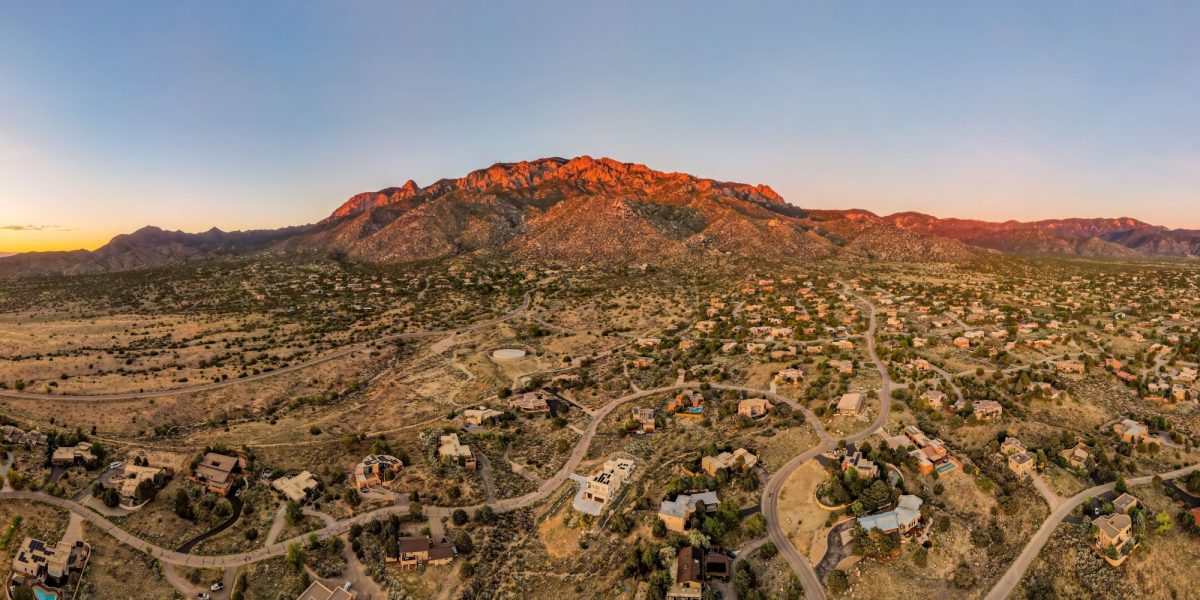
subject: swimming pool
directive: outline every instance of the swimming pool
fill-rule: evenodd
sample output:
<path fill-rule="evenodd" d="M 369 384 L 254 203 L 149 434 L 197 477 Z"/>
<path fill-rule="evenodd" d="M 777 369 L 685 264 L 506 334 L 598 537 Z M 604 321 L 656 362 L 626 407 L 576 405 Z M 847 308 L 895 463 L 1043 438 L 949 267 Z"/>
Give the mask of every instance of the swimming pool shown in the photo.
<path fill-rule="evenodd" d="M 53 592 L 50 592 L 39 587 L 35 587 L 33 590 L 35 595 L 38 600 L 57 600 L 57 594 Z"/>

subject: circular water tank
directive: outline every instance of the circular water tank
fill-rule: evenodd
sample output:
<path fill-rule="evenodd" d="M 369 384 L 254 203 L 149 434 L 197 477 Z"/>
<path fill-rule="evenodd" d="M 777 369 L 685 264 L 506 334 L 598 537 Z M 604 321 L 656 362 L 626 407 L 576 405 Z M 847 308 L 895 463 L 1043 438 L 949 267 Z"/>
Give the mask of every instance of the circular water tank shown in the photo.
<path fill-rule="evenodd" d="M 525 350 L 518 349 L 507 348 L 494 350 L 491 357 L 495 360 L 505 362 L 510 361 L 516 361 L 525 358 L 526 354 Z"/>

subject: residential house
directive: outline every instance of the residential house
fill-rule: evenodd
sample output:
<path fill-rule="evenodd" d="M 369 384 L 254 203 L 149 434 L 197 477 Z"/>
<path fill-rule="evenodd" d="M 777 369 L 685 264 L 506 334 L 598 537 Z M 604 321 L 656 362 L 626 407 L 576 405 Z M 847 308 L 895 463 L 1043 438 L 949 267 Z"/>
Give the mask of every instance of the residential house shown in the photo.
<path fill-rule="evenodd" d="M 398 567 L 403 570 L 414 569 L 421 565 L 436 566 L 446 565 L 452 563 L 456 555 L 456 548 L 450 543 L 435 544 L 429 536 L 413 536 L 411 537 L 399 537 L 397 547 L 400 554 L 396 557 L 385 557 L 385 561 L 396 562 Z"/>
<path fill-rule="evenodd" d="M 403 470 L 403 462 L 395 456 L 379 454 L 372 454 L 367 456 L 355 466 L 353 474 L 353 482 L 356 488 L 361 491 L 366 488 L 374 486 L 385 485 L 394 479 Z"/>
<path fill-rule="evenodd" d="M 91 451 L 92 445 L 88 442 L 80 442 L 72 447 L 58 447 L 53 450 L 50 463 L 54 466 L 68 466 L 80 464 L 85 464 L 94 461 L 96 458 Z"/>
<path fill-rule="evenodd" d="M 877 529 L 885 533 L 897 532 L 904 534 L 913 530 L 920 525 L 921 517 L 920 509 L 923 502 L 921 498 L 911 495 L 901 495 L 897 507 L 890 511 L 857 518 L 859 525 L 868 530 Z"/>
<path fill-rule="evenodd" d="M 64 539 L 53 546 L 33 538 L 25 538 L 13 556 L 12 580 L 29 585 L 42 584 L 53 587 L 60 587 L 68 583 L 71 572 L 82 571 L 92 548 L 81 540 L 71 542 Z"/>
<path fill-rule="evenodd" d="M 755 399 L 746 399 L 739 401 L 737 410 L 738 416 L 745 416 L 753 418 L 759 418 L 766 415 L 771 407 L 770 402 L 766 399 L 759 398 Z"/>
<path fill-rule="evenodd" d="M 120 504 L 126 508 L 136 507 L 142 503 L 142 499 L 138 495 L 138 487 L 144 481 L 152 481 L 161 473 L 166 473 L 165 469 L 155 467 L 126 464 L 122 468 L 121 474 L 110 479 L 109 483 L 115 486 L 119 494 Z"/>
<path fill-rule="evenodd" d="M 1019 476 L 1026 476 L 1032 472 L 1036 462 L 1031 455 L 1024 451 L 1020 451 L 1008 456 L 1008 468 L 1015 474 Z"/>
<path fill-rule="evenodd" d="M 550 409 L 546 393 L 539 391 L 531 391 L 514 396 L 509 399 L 508 405 L 510 408 L 519 410 L 525 413 L 542 413 L 549 412 Z"/>
<path fill-rule="evenodd" d="M 344 589 L 340 587 L 332 588 L 327 587 L 319 581 L 314 581 L 298 596 L 297 600 L 355 600 L 357 597 L 357 593 L 353 591 Z"/>
<path fill-rule="evenodd" d="M 476 409 L 467 409 L 463 411 L 464 422 L 472 425 L 481 426 L 485 423 L 499 417 L 504 413 L 490 408 L 481 407 Z"/>
<path fill-rule="evenodd" d="M 689 545 L 680 549 L 676 563 L 674 582 L 665 595 L 665 600 L 700 600 L 703 595 L 703 577 L 701 557 L 703 551 Z"/>
<path fill-rule="evenodd" d="M 320 486 L 319 482 L 312 473 L 306 470 L 292 476 L 284 476 L 279 478 L 272 482 L 272 487 L 278 491 L 289 500 L 295 502 L 302 502 L 308 499 L 310 494 Z"/>
<path fill-rule="evenodd" d="M 777 383 L 786 384 L 798 384 L 803 382 L 805 377 L 803 370 L 796 368 L 787 368 L 779 371 L 774 378 Z"/>
<path fill-rule="evenodd" d="M 623 458 L 607 460 L 604 464 L 602 470 L 591 477 L 587 480 L 583 494 L 583 499 L 605 504 L 615 498 L 620 489 L 631 476 L 635 468 L 634 460 Z"/>
<path fill-rule="evenodd" d="M 1000 444 L 1000 450 L 1004 455 L 1009 456 L 1019 453 L 1023 453 L 1027 451 L 1026 447 L 1024 445 L 1017 437 L 1009 436 Z"/>
<path fill-rule="evenodd" d="M 1157 444 L 1161 442 L 1156 438 L 1150 436 L 1149 431 L 1146 426 L 1136 421 L 1127 418 L 1117 423 L 1113 426 L 1113 430 L 1120 438 L 1123 441 L 1135 444 L 1141 442 Z"/>
<path fill-rule="evenodd" d="M 843 471 L 850 470 L 854 470 L 860 478 L 874 478 L 878 476 L 880 469 L 874 462 L 864 457 L 861 451 L 857 451 L 852 455 L 845 457 L 841 465 Z"/>
<path fill-rule="evenodd" d="M 836 415 L 856 416 L 862 413 L 865 407 L 865 395 L 861 393 L 847 393 L 840 398 L 836 406 Z"/>
<path fill-rule="evenodd" d="M 1004 408 L 998 402 L 990 400 L 977 400 L 972 403 L 975 418 L 979 420 L 993 420 L 1001 417 Z"/>
<path fill-rule="evenodd" d="M 464 468 L 472 470 L 476 469 L 476 462 L 474 453 L 468 445 L 461 444 L 457 434 L 451 433 L 439 437 L 439 447 L 437 453 L 439 458 L 450 460 L 461 464 Z"/>
<path fill-rule="evenodd" d="M 48 440 L 48 436 L 35 429 L 27 432 L 10 425 L 0 426 L 0 441 L 8 445 L 18 445 L 30 448 L 34 446 L 45 445 Z"/>
<path fill-rule="evenodd" d="M 634 407 L 632 410 L 632 418 L 638 423 L 639 427 L 642 432 L 654 432 L 656 427 L 655 414 L 655 410 L 652 408 Z"/>
<path fill-rule="evenodd" d="M 1091 457 L 1092 449 L 1080 441 L 1072 448 L 1063 450 L 1060 454 L 1072 469 L 1081 469 L 1085 467 L 1086 463 Z"/>
<path fill-rule="evenodd" d="M 758 463 L 758 457 L 744 448 L 739 448 L 731 452 L 723 452 L 715 456 L 706 456 L 701 459 L 701 469 L 710 476 L 715 476 L 718 471 L 725 469 L 729 469 L 740 464 L 746 468 L 752 468 Z"/>
<path fill-rule="evenodd" d="M 677 417 L 698 419 L 702 418 L 704 410 L 704 396 L 697 390 L 683 390 L 683 391 L 675 396 L 667 405 L 667 412 L 673 414 Z"/>
<path fill-rule="evenodd" d="M 831 368 L 833 368 L 842 374 L 852 374 L 854 366 L 852 361 L 846 360 L 831 360 L 827 362 Z"/>
<path fill-rule="evenodd" d="M 1132 520 L 1129 515 L 1121 513 L 1115 513 L 1110 515 L 1101 516 L 1094 519 L 1093 524 L 1096 528 L 1095 548 L 1107 562 L 1114 566 L 1118 566 L 1122 564 L 1132 550 L 1138 545 L 1132 534 Z M 1110 547 L 1116 556 L 1116 558 L 1109 556 Z"/>
<path fill-rule="evenodd" d="M 1059 361 L 1055 363 L 1056 369 L 1060 372 L 1064 373 L 1081 374 L 1085 372 L 1086 368 L 1084 363 L 1080 361 Z"/>
<path fill-rule="evenodd" d="M 938 390 L 927 390 L 921 394 L 920 399 L 926 402 L 933 410 L 941 410 L 947 397 L 945 393 Z"/>
<path fill-rule="evenodd" d="M 204 455 L 202 459 L 195 467 L 190 477 L 192 481 L 202 484 L 208 491 L 223 496 L 227 496 L 238 480 L 238 476 L 246 466 L 245 460 L 241 457 L 224 455 L 213 452 L 209 452 Z"/>
<path fill-rule="evenodd" d="M 644 369 L 652 367 L 654 364 L 654 358 L 644 356 L 640 356 L 632 359 L 631 364 L 634 368 Z"/>
<path fill-rule="evenodd" d="M 718 495 L 713 491 L 705 491 L 700 493 L 688 494 L 681 494 L 671 501 L 663 500 L 657 515 L 664 523 L 669 531 L 685 533 L 689 519 L 699 508 L 703 508 L 705 513 L 716 509 L 719 504 Z"/>
<path fill-rule="evenodd" d="M 1130 511 L 1138 505 L 1138 499 L 1135 497 L 1127 493 L 1123 493 L 1113 501 L 1113 506 L 1115 510 L 1123 514 L 1129 514 Z"/>

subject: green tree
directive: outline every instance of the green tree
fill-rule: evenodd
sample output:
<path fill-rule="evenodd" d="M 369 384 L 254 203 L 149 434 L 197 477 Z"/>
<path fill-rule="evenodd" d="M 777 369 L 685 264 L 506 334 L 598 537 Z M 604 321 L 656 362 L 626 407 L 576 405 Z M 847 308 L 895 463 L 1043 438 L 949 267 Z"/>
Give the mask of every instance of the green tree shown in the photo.
<path fill-rule="evenodd" d="M 296 573 L 300 573 L 305 565 L 307 557 L 305 552 L 299 542 L 293 542 L 287 547 L 286 562 L 291 569 Z"/>
<path fill-rule="evenodd" d="M 298 524 L 304 517 L 302 505 L 298 502 L 289 500 L 286 505 L 285 512 L 285 517 L 287 522 L 292 525 Z"/>

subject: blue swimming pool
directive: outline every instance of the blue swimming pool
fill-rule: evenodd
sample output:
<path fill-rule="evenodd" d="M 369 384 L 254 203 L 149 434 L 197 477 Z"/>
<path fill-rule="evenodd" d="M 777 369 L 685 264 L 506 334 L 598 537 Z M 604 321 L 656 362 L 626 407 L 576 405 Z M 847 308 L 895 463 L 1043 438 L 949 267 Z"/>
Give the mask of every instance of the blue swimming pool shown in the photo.
<path fill-rule="evenodd" d="M 57 594 L 55 593 L 44 590 L 44 589 L 35 587 L 33 591 L 35 595 L 38 600 L 57 600 Z"/>

